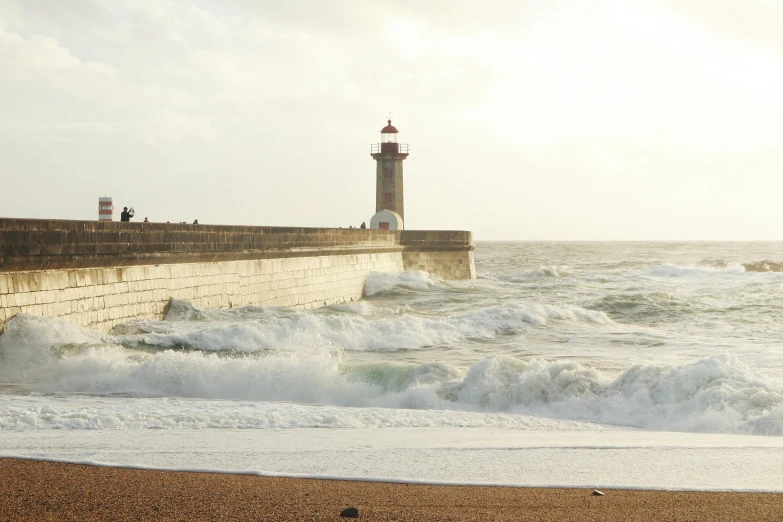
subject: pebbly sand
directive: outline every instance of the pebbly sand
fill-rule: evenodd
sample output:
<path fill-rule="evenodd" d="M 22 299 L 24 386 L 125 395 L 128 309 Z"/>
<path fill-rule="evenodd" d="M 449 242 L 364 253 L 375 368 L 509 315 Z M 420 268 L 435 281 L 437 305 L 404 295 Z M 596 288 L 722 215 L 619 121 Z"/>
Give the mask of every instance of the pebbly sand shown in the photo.
<path fill-rule="evenodd" d="M 606 496 L 593 496 L 590 489 L 551 489 L 499 487 L 411 485 L 387 483 L 262 477 L 247 475 L 139 470 L 16 459 L 0 459 L 0 521 L 45 520 L 226 520 L 317 521 L 342 520 L 339 513 L 346 507 L 358 507 L 360 520 L 386 521 L 505 520 L 587 521 L 636 520 L 783 521 L 783 494 L 678 492 L 605 490 Z"/>

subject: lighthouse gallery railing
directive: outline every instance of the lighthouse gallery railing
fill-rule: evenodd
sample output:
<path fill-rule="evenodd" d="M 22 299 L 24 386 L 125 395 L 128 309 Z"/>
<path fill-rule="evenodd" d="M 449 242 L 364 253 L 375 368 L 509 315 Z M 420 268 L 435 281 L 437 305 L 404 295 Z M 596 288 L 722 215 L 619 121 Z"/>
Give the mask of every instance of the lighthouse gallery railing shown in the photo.
<path fill-rule="evenodd" d="M 371 144 L 371 154 L 390 153 L 405 154 L 409 154 L 409 144 L 389 143 L 380 143 L 376 144 Z"/>

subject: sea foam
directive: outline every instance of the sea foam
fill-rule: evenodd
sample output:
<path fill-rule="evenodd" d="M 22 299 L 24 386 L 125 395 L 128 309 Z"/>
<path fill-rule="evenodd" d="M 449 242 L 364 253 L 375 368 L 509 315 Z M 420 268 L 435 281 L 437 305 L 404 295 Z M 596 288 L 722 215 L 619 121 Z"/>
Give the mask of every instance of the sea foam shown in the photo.
<path fill-rule="evenodd" d="M 0 340 L 3 361 L 0 378 L 33 393 L 111 397 L 188 398 L 259 402 L 289 402 L 349 407 L 455 411 L 491 414 L 524 414 L 546 418 L 660 430 L 783 435 L 783 390 L 742 363 L 735 355 L 717 355 L 679 366 L 637 364 L 613 376 L 572 361 L 525 360 L 501 355 L 487 357 L 465 369 L 441 362 L 418 364 L 386 363 L 346 364 L 341 351 L 326 341 L 315 345 L 312 338 L 306 338 L 307 346 L 282 352 L 226 355 L 201 351 L 162 350 L 141 351 L 120 346 L 109 337 L 98 343 L 95 335 L 58 322 L 21 317 Z M 5 426 L 46 426 L 47 412 L 5 409 Z M 30 338 L 37 347 L 36 356 L 30 357 L 24 348 L 30 346 Z M 29 331 L 26 335 L 16 335 L 20 329 Z"/>
<path fill-rule="evenodd" d="M 703 266 L 686 267 L 670 264 L 662 264 L 664 265 L 653 266 L 640 274 L 643 275 L 657 277 L 664 277 L 695 278 L 718 275 L 728 275 L 741 274 L 745 272 L 745 268 L 740 265 L 734 265 L 721 267 Z"/>
<path fill-rule="evenodd" d="M 527 303 L 505 303 L 445 317 L 423 316 L 408 312 L 405 308 L 377 308 L 362 302 L 356 304 L 334 305 L 324 312 L 288 309 L 265 309 L 259 313 L 249 314 L 241 310 L 231 311 L 236 314 L 209 321 L 169 321 L 136 323 L 135 330 L 126 326 L 113 338 L 116 342 L 128 346 L 182 347 L 214 351 L 240 351 L 244 352 L 296 350 L 309 343 L 324 343 L 350 351 L 389 351 L 455 344 L 470 339 L 494 339 L 498 334 L 519 333 L 532 329 L 563 323 L 590 325 L 613 325 L 612 321 L 604 312 L 585 309 L 574 305 L 555 305 Z"/>

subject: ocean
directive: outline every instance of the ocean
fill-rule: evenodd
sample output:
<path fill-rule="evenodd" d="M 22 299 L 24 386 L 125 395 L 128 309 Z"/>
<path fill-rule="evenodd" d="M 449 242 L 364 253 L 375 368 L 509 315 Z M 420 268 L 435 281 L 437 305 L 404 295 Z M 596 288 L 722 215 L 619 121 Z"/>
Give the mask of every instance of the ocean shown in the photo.
<path fill-rule="evenodd" d="M 132 321 L 104 334 L 55 320 L 23 315 L 14 318 L 0 337 L 0 455 L 132 467 L 406 482 L 704 490 L 783 491 L 783 254 L 783 243 L 637 242 L 478 242 L 475 252 L 477 280 L 446 282 L 423 272 L 371 273 L 364 300 L 312 310 L 254 307 L 225 310 L 201 309 L 185 301 L 173 301 L 165 321 Z"/>

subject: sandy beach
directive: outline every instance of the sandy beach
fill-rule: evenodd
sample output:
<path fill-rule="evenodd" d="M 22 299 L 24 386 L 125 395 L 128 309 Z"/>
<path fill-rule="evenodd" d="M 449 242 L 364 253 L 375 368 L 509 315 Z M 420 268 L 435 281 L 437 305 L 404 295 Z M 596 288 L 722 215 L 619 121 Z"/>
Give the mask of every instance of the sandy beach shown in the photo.
<path fill-rule="evenodd" d="M 510 520 L 601 520 L 754 521 L 783 519 L 783 494 L 682 492 L 605 490 L 605 496 L 594 496 L 590 489 L 565 489 L 414 485 L 387 483 L 260 477 L 249 475 L 138 470 L 16 459 L 0 459 L 0 521 L 40 520 L 248 520 L 301 521 L 342 520 L 340 512 L 347 507 L 357 507 L 360 520 L 387 521 Z"/>

